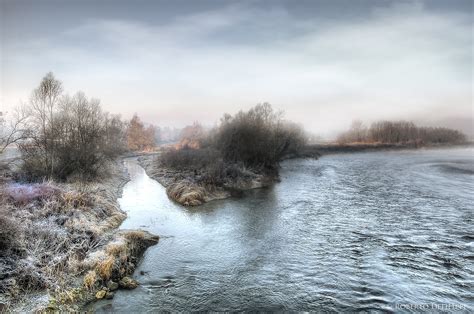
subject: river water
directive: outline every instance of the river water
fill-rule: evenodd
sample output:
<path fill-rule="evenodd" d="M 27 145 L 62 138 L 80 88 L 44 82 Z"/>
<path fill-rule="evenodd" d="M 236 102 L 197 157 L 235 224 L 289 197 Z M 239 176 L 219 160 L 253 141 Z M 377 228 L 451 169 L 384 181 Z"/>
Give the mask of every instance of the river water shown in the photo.
<path fill-rule="evenodd" d="M 121 228 L 142 228 L 162 236 L 159 244 L 149 249 L 134 275 L 142 284 L 135 290 L 118 292 L 113 300 L 95 303 L 97 312 L 142 312 L 198 310 L 232 311 L 236 310 L 381 311 L 407 311 L 408 306 L 464 307 L 464 311 L 472 311 L 474 299 L 474 151 L 471 147 L 454 149 L 403 151 L 349 154 L 326 156 L 318 160 L 291 160 L 283 163 L 281 171 L 282 182 L 271 187 L 250 191 L 242 197 L 212 202 L 196 208 L 181 207 L 168 199 L 162 186 L 147 176 L 142 168 L 132 159 L 126 162 L 132 179 L 125 187 L 120 203 L 129 216 Z"/>

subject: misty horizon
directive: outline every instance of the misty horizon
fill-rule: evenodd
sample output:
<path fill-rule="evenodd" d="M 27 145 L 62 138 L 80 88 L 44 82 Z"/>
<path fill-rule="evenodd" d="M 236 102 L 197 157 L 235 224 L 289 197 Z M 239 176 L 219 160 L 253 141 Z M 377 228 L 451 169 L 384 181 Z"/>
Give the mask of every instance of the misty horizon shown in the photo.
<path fill-rule="evenodd" d="M 453 1 L 448 4 L 442 1 L 334 1 L 303 1 L 296 3 L 285 1 L 245 1 L 234 3 L 207 1 L 191 4 L 187 2 L 139 1 L 136 5 L 123 1 L 77 2 L 73 1 L 65 3 L 3 0 L 1 4 L 2 32 L 1 38 L 2 54 L 0 111 L 8 111 L 22 102 L 27 102 L 31 91 L 45 74 L 51 70 L 62 82 L 67 93 L 83 90 L 87 96 L 100 99 L 104 109 L 128 119 L 136 112 L 146 123 L 180 128 L 198 121 L 209 127 L 216 125 L 223 114 L 246 110 L 258 103 L 269 102 L 277 109 L 284 111 L 288 119 L 301 124 L 310 132 L 329 139 L 348 128 L 353 120 L 361 120 L 368 124 L 378 120 L 411 120 L 419 125 L 457 128 L 473 138 L 472 77 L 472 3 L 468 1 Z"/>

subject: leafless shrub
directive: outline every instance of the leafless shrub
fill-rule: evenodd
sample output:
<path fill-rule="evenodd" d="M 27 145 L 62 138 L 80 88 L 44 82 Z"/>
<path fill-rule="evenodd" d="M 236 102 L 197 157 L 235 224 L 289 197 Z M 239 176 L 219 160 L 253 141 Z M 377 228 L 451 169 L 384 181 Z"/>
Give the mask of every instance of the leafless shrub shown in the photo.
<path fill-rule="evenodd" d="M 170 197 L 182 204 L 191 205 L 197 205 L 204 202 L 205 192 L 228 187 L 235 187 L 241 184 L 246 185 L 256 177 L 256 173 L 277 176 L 279 162 L 288 154 L 297 153 L 306 143 L 306 135 L 300 126 L 283 120 L 281 113 L 273 111 L 272 107 L 267 103 L 258 105 L 246 112 L 241 111 L 234 116 L 225 115 L 219 126 L 203 137 L 202 127 L 196 124 L 186 130 L 191 134 L 185 138 L 193 139 L 184 143 L 194 143 L 198 148 L 194 149 L 188 145 L 184 145 L 179 149 L 171 149 L 163 153 L 158 160 L 161 167 L 178 170 L 184 179 L 174 183 L 168 187 L 167 192 Z"/>
<path fill-rule="evenodd" d="M 2 154 L 8 146 L 19 142 L 28 137 L 28 132 L 26 127 L 26 123 L 28 119 L 28 113 L 22 105 L 12 113 L 7 116 L 7 114 L 3 112 L 0 112 L 0 154 Z"/>
<path fill-rule="evenodd" d="M 257 105 L 246 112 L 242 111 L 233 116 L 227 114 L 221 119 L 221 123 L 215 132 L 214 144 L 216 148 L 221 154 L 225 162 L 236 163 L 242 163 L 246 166 L 256 169 L 275 169 L 281 159 L 291 150 L 297 149 L 305 144 L 306 140 L 306 136 L 299 126 L 284 121 L 282 112 L 275 112 L 269 103 L 266 103 Z"/>
<path fill-rule="evenodd" d="M 257 169 L 274 169 L 285 155 L 298 150 L 306 144 L 306 135 L 300 126 L 282 120 L 282 113 L 273 111 L 270 104 L 265 103 L 258 105 L 246 112 L 242 111 L 233 116 L 225 115 L 221 120 L 220 126 L 208 134 L 207 138 L 201 139 L 203 135 L 202 128 L 196 123 L 193 128 L 189 128 L 188 133 L 192 133 L 189 137 L 197 142 L 196 137 L 200 138 L 200 142 L 206 142 L 206 148 L 194 149 L 188 145 L 183 145 L 181 149 L 170 150 L 164 153 L 160 159 L 163 166 L 178 169 L 198 169 L 213 165 L 213 172 L 224 173 L 223 169 L 216 171 L 223 165 L 218 165 L 221 160 L 228 165 L 233 164 L 239 164 Z"/>
<path fill-rule="evenodd" d="M 217 162 L 219 158 L 219 155 L 217 151 L 212 149 L 194 149 L 186 147 L 180 149 L 175 149 L 173 148 L 166 151 L 161 155 L 159 160 L 163 166 L 176 169 L 182 169 L 196 170 L 204 168 L 208 165 Z"/>
<path fill-rule="evenodd" d="M 200 176 L 196 178 L 196 182 L 207 187 L 208 189 L 212 189 L 214 187 L 221 187 L 225 185 L 230 182 L 235 182 L 236 180 L 245 178 L 246 175 L 243 170 L 244 166 L 233 163 L 226 163 L 222 160 L 218 160 L 218 161 L 208 164 L 203 172 Z"/>
<path fill-rule="evenodd" d="M 96 99 L 89 99 L 80 91 L 73 97 L 62 94 L 62 83 L 55 79 L 52 73 L 48 73 L 41 82 L 38 88 L 34 90 L 28 106 L 29 117 L 25 124 L 28 130 L 28 140 L 22 141 L 19 145 L 23 160 L 22 169 L 27 179 L 38 180 L 49 178 L 64 181 L 72 177 L 85 181 L 94 179 L 102 175 L 105 164 L 123 151 L 125 137 L 124 124 L 118 116 L 111 116 L 101 110 L 100 101 Z"/>

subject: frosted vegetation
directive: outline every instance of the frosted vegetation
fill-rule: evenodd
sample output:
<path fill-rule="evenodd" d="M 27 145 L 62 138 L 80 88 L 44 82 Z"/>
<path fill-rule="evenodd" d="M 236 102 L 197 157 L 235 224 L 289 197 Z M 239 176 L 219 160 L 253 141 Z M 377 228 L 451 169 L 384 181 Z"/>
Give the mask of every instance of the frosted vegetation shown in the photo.
<path fill-rule="evenodd" d="M 84 268 L 81 262 L 89 251 L 101 243 L 104 233 L 119 225 L 126 216 L 116 208 L 115 201 L 92 187 L 88 190 L 78 190 L 70 186 L 60 185 L 50 182 L 30 185 L 14 183 L 3 186 L 0 192 L 0 223 L 1 227 L 0 238 L 0 250 L 3 273 L 8 277 L 0 281 L 0 291 L 4 294 L 9 294 L 15 298 L 20 297 L 25 293 L 48 288 L 53 290 L 61 288 L 65 283 L 60 280 L 68 280 L 62 274 L 66 273 L 79 275 Z"/>

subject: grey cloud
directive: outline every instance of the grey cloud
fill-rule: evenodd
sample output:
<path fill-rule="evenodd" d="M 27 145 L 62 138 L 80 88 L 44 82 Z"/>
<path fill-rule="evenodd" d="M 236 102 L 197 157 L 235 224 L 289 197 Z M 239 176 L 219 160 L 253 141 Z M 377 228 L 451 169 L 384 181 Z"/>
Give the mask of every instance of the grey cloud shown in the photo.
<path fill-rule="evenodd" d="M 284 2 L 278 5 L 247 2 L 236 5 L 227 5 L 168 17 L 166 23 L 132 19 L 88 18 L 48 36 L 29 41 L 9 40 L 6 49 L 10 63 L 4 67 L 3 74 L 11 80 L 5 87 L 4 101 L 13 102 L 20 96 L 24 98 L 27 92 L 46 70 L 54 70 L 69 90 L 83 89 L 92 96 L 100 97 L 109 110 L 129 114 L 138 111 L 154 122 L 182 125 L 197 119 L 213 124 L 223 112 L 231 112 L 261 101 L 269 101 L 287 112 L 288 117 L 301 122 L 314 131 L 329 134 L 348 125 L 352 119 L 409 118 L 437 109 L 438 117 L 447 114 L 472 117 L 472 13 L 459 10 L 430 9 L 424 2 L 416 2 L 371 4 L 363 14 L 333 21 L 324 14 L 298 14 Z M 23 84 L 25 91 L 20 91 L 20 74 L 29 77 L 31 84 Z M 307 9 L 314 13 L 314 6 Z"/>

